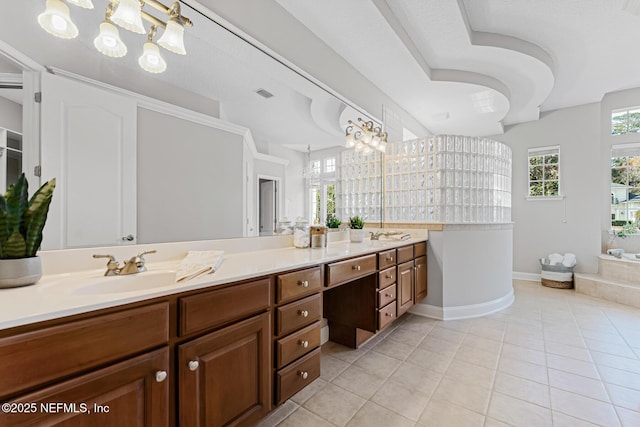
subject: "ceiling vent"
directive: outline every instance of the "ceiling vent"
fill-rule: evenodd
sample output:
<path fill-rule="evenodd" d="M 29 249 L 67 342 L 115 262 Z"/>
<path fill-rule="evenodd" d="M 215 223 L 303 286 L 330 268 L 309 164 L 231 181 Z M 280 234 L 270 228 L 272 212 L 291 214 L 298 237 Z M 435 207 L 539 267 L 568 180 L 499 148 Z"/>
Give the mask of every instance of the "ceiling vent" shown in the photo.
<path fill-rule="evenodd" d="M 273 97 L 274 95 L 268 91 L 264 89 L 260 89 L 256 90 L 256 93 L 266 99 Z"/>

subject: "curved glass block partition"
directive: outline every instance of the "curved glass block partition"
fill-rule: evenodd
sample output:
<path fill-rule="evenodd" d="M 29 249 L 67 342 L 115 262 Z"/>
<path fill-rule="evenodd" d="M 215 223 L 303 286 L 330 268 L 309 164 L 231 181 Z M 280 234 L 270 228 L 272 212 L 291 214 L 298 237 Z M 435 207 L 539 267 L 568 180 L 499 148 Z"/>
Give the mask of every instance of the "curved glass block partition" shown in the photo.
<path fill-rule="evenodd" d="M 381 172 L 376 168 L 372 174 L 367 156 L 359 156 L 350 151 L 343 152 L 338 214 L 362 212 L 370 218 L 375 217 L 370 200 L 379 200 L 380 194 L 375 185 L 362 185 L 381 178 L 384 207 L 381 213 L 385 222 L 412 223 L 502 223 L 511 221 L 511 188 L 512 150 L 504 144 L 487 138 L 460 136 L 440 135 L 435 137 L 399 142 L 389 143 Z"/>

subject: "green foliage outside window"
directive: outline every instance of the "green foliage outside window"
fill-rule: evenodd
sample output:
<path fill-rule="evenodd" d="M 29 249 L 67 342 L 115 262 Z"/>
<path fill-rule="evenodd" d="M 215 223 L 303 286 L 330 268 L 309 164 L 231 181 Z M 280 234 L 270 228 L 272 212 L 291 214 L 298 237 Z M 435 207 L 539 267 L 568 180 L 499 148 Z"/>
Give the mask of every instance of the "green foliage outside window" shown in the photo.
<path fill-rule="evenodd" d="M 559 156 L 556 152 L 555 154 L 535 155 L 529 157 L 529 196 L 559 196 Z"/>

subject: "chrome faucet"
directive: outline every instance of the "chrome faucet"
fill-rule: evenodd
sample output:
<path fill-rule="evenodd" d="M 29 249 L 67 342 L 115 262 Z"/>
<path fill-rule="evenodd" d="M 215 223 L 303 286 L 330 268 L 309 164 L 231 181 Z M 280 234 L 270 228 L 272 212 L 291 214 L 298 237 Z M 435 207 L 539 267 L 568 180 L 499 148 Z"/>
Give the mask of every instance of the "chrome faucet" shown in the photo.
<path fill-rule="evenodd" d="M 402 233 L 398 231 L 395 231 L 391 232 L 370 232 L 370 240 L 379 240 L 380 236 L 384 235 L 385 237 L 389 237 L 389 236 L 401 234 Z"/>
<path fill-rule="evenodd" d="M 146 271 L 144 255 L 149 254 L 156 253 L 156 250 L 149 250 L 141 253 L 124 262 L 124 263 L 120 268 L 119 264 L 112 255 L 102 255 L 94 254 L 92 258 L 108 258 L 107 269 L 104 275 L 108 276 L 125 275 L 134 274 Z"/>

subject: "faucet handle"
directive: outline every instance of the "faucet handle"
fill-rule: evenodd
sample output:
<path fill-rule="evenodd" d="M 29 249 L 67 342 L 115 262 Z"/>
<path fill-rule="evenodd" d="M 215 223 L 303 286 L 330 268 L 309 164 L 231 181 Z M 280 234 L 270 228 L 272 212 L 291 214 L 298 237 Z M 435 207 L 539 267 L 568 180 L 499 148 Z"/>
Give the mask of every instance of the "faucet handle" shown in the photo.
<path fill-rule="evenodd" d="M 139 258 L 141 258 L 145 255 L 148 254 L 152 254 L 158 252 L 155 250 L 148 250 L 150 251 L 145 251 L 139 254 L 138 255 Z"/>
<path fill-rule="evenodd" d="M 119 264 L 115 259 L 114 255 L 109 255 L 93 254 L 93 258 L 108 258 L 109 260 L 107 263 L 107 269 L 104 275 L 107 276 L 117 275 L 119 272 Z"/>
<path fill-rule="evenodd" d="M 107 258 L 109 259 L 109 263 L 114 262 L 116 261 L 114 256 L 113 255 L 109 255 L 93 254 L 93 258 Z"/>

